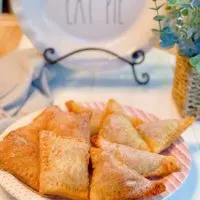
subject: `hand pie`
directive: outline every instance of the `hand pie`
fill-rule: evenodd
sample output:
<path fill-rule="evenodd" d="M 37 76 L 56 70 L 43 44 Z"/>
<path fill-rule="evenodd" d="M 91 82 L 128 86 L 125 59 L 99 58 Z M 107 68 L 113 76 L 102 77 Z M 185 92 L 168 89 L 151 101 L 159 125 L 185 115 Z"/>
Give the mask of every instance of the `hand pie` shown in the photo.
<path fill-rule="evenodd" d="M 152 152 L 156 153 L 160 153 L 161 152 L 170 146 L 194 121 L 195 119 L 192 117 L 187 117 L 187 118 L 180 120 L 161 120 L 148 123 L 145 123 L 137 128 L 138 131 L 149 146 Z"/>
<path fill-rule="evenodd" d="M 34 124 L 27 126 L 16 130 L 12 132 L 0 142 L 0 167 L 5 170 L 12 174 L 29 186 L 36 190 L 38 190 L 39 184 L 38 179 L 39 181 L 39 170 L 38 137 L 38 129 Z"/>
<path fill-rule="evenodd" d="M 62 136 L 73 137 L 71 138 L 75 139 L 88 143 L 90 142 L 90 131 L 89 126 L 91 114 L 87 112 L 79 114 L 74 113 L 70 113 L 61 111 L 62 112 L 57 112 L 53 119 L 49 120 L 48 125 L 46 129 L 48 131 L 55 132 L 57 135 Z"/>
<path fill-rule="evenodd" d="M 144 123 L 144 121 L 138 118 L 136 118 L 126 115 L 123 108 L 118 102 L 113 99 L 110 99 L 107 104 L 106 107 L 106 109 L 105 109 L 102 121 L 104 121 L 104 118 L 106 118 L 106 116 L 112 113 L 116 113 L 124 115 L 132 122 L 132 124 L 135 128 L 140 125 Z"/>
<path fill-rule="evenodd" d="M 101 139 L 97 139 L 96 142 L 96 146 L 101 148 L 105 151 L 109 153 L 109 155 L 113 157 L 121 162 L 131 169 L 135 170 L 137 172 L 143 176 L 148 178 L 151 177 L 163 177 L 180 170 L 180 165 L 176 158 L 172 156 L 165 156 L 157 154 L 139 150 L 123 145 L 108 142 L 108 141 Z"/>
<path fill-rule="evenodd" d="M 88 112 L 88 111 L 92 112 L 91 123 L 91 136 L 98 134 L 102 122 L 106 116 L 112 113 L 123 113 L 123 111 L 122 106 L 115 101 L 116 100 L 111 99 L 107 102 L 105 110 L 106 111 L 102 111 L 97 109 L 87 108 L 79 104 L 72 100 L 69 101 L 65 103 L 66 107 L 67 107 L 69 112 L 79 113 Z"/>
<path fill-rule="evenodd" d="M 71 113 L 61 112 L 56 114 L 55 118 L 49 121 L 47 131 L 40 132 L 40 193 L 43 194 L 49 195 L 66 197 L 71 199 L 80 200 L 88 199 L 89 183 L 89 178 L 88 167 L 89 159 L 90 137 L 90 132 L 89 128 L 90 117 L 89 113 L 83 113 L 79 114 Z"/>
<path fill-rule="evenodd" d="M 117 113 L 124 114 L 123 108 L 116 100 L 112 99 L 110 99 L 107 103 L 106 107 L 105 112 L 104 111 L 105 116 L 110 114 L 113 113 Z"/>
<path fill-rule="evenodd" d="M 68 108 L 69 112 L 80 113 L 87 112 L 91 112 L 92 114 L 90 124 L 91 137 L 92 136 L 98 133 L 100 128 L 100 125 L 102 117 L 103 111 L 102 111 L 98 109 L 94 109 L 86 108 L 79 104 L 74 101 L 70 101 L 66 102 L 66 107 Z"/>
<path fill-rule="evenodd" d="M 42 124 L 43 128 L 46 128 L 48 124 L 49 121 L 55 118 L 55 117 L 58 113 L 63 112 L 58 106 L 50 106 L 48 107 L 38 116 L 33 120 L 33 122 L 36 121 L 39 123 L 37 124 Z"/>
<path fill-rule="evenodd" d="M 89 174 L 88 170 L 89 158 L 89 152 L 90 144 L 71 138 L 63 136 L 59 136 L 54 132 L 47 132 L 44 131 L 40 133 L 40 193 L 42 194 L 49 195 L 66 197 L 75 200 L 87 200 L 89 193 Z"/>
<path fill-rule="evenodd" d="M 67 107 L 69 112 L 80 113 L 87 112 L 91 112 L 92 114 L 90 125 L 91 132 L 91 136 L 98 134 L 98 133 L 100 129 L 101 123 L 107 115 L 111 114 L 112 113 L 119 113 L 124 114 L 124 112 L 122 106 L 116 101 L 112 99 L 110 99 L 107 103 L 105 110 L 106 111 L 102 111 L 99 109 L 95 109 L 87 108 L 72 100 L 65 103 L 66 107 Z M 131 121 L 133 126 L 136 128 L 138 126 L 144 123 L 141 119 L 136 118 L 132 118 L 128 116 L 127 116 Z"/>
<path fill-rule="evenodd" d="M 162 183 L 156 182 L 152 182 L 140 175 L 135 171 L 129 168 L 125 165 L 111 156 L 107 153 L 99 149 L 91 148 L 90 152 L 93 166 L 94 169 L 92 179 L 90 195 L 90 200 L 118 200 L 122 199 L 126 200 L 131 199 L 136 199 L 155 196 L 165 191 L 165 187 Z"/>
<path fill-rule="evenodd" d="M 57 112 L 61 112 L 59 108 L 55 106 L 51 106 L 43 112 L 30 124 L 26 126 L 13 131 L 6 136 L 0 143 L 0 167 L 5 170 L 12 174 L 26 184 L 34 189 L 38 191 L 39 189 L 39 138 L 39 132 L 47 128 L 48 120 L 53 117 Z"/>
<path fill-rule="evenodd" d="M 87 108 L 76 102 L 72 100 L 68 101 L 65 103 L 65 104 L 69 112 L 80 113 L 86 112 L 92 110 L 89 108 Z"/>
<path fill-rule="evenodd" d="M 149 151 L 148 145 L 145 142 L 137 132 L 135 128 L 132 125 L 131 121 L 125 116 L 121 114 L 115 113 L 114 113 L 106 116 L 102 124 L 102 126 L 99 132 L 99 136 L 111 142 L 120 144 L 127 145 L 129 146 L 137 149 Z M 95 140 L 95 138 L 92 139 Z"/>

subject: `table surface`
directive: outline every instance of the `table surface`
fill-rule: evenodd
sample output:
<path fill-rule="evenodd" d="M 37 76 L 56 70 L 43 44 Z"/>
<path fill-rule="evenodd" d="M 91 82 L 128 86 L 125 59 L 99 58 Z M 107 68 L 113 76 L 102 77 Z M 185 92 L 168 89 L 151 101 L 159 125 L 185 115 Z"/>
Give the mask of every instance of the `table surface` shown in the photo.
<path fill-rule="evenodd" d="M 75 72 L 71 70 L 68 71 L 69 77 L 65 81 L 60 84 L 58 79 L 56 83 L 59 87 L 54 88 L 53 83 L 51 87 L 54 96 L 57 102 L 60 102 L 64 99 L 76 99 L 80 101 L 107 101 L 108 98 L 114 98 L 123 104 L 138 108 L 151 113 L 162 119 L 171 118 L 179 118 L 177 111 L 171 96 L 172 83 L 173 79 L 173 72 L 175 64 L 175 56 L 158 49 L 153 49 L 148 54 L 145 63 L 138 67 L 139 75 L 143 72 L 148 72 L 151 76 L 151 82 L 146 86 L 139 86 L 134 83 L 130 67 L 126 66 L 122 69 L 111 72 L 94 73 L 82 72 Z M 167 200 L 200 200 L 200 132 L 200 125 L 197 121 L 183 136 L 190 149 L 193 160 L 191 172 L 187 180 L 176 194 L 175 194 Z M 23 49 L 32 48 L 32 45 L 24 35 L 20 44 L 19 49 Z M 6 192 L 0 189 L 0 200 L 14 200 Z"/>

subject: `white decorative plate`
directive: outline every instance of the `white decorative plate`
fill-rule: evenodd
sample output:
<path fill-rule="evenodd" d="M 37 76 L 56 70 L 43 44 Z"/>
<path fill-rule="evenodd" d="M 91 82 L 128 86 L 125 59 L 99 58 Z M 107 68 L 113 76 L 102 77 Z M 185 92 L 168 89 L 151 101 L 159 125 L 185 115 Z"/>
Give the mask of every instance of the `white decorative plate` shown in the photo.
<path fill-rule="evenodd" d="M 158 27 L 158 23 L 153 20 L 153 18 L 156 14 L 156 10 L 151 10 L 150 7 L 155 8 L 155 1 L 151 0 L 57 0 L 36 0 L 32 1 L 22 0 L 12 0 L 13 9 L 19 18 L 24 31 L 38 49 L 42 52 L 47 48 L 53 47 L 59 56 L 61 56 L 72 51 L 82 48 L 92 47 L 105 48 L 127 58 L 136 50 L 140 49 L 147 51 L 152 47 L 155 42 L 155 36 L 151 30 Z M 62 62 L 65 66 L 74 68 L 91 69 L 106 68 L 108 69 L 123 66 L 119 60 L 103 53 L 95 52 L 87 52 L 75 55 L 67 59 Z M 167 0 L 157 0 L 158 6 Z M 163 15 L 164 9 L 161 9 L 159 13 Z"/>
<path fill-rule="evenodd" d="M 179 161 L 181 165 L 182 169 L 181 171 L 173 174 L 162 179 L 162 180 L 166 187 L 166 192 L 158 196 L 152 198 L 147 200 L 163 200 L 170 196 L 178 190 L 181 186 L 188 176 L 190 171 L 191 165 L 191 158 L 190 153 L 187 146 L 182 138 L 179 138 L 164 154 L 174 155 Z M 50 200 L 50 199 L 42 197 L 36 193 L 31 190 L 11 175 L 4 171 L 0 171 L 0 185 L 10 194 L 18 200 Z M 1 140 L 11 131 L 22 126 L 26 125 L 32 121 L 41 111 L 38 111 L 27 116 L 21 119 L 12 125 L 1 135 L 0 140 Z M 156 117 L 150 114 L 144 113 L 143 111 L 136 109 L 130 107 L 124 106 L 124 110 L 127 115 L 134 117 L 139 118 L 145 121 L 152 121 L 157 119 Z M 104 109 L 105 104 L 99 103 L 93 102 L 95 103 L 83 103 L 84 106 L 92 108 L 98 108 L 102 110 Z M 61 200 L 60 198 L 56 200 Z"/>

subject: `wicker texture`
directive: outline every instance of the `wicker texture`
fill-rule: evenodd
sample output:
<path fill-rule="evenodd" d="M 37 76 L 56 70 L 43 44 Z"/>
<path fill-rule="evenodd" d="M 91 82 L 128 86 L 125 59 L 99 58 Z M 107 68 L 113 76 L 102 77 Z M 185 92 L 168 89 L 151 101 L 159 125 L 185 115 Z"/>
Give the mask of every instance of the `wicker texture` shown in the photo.
<path fill-rule="evenodd" d="M 190 75 L 189 79 L 188 90 L 188 95 L 186 103 L 185 114 L 197 117 L 199 120 L 200 118 L 200 73 L 194 72 L 193 71 Z"/>
<path fill-rule="evenodd" d="M 189 62 L 188 58 L 183 56 L 177 55 L 177 61 L 174 80 L 173 87 L 173 97 L 177 106 L 179 112 L 182 116 L 186 116 L 191 115 L 189 116 L 194 116 L 200 119 L 200 73 L 196 72 L 192 67 Z"/>

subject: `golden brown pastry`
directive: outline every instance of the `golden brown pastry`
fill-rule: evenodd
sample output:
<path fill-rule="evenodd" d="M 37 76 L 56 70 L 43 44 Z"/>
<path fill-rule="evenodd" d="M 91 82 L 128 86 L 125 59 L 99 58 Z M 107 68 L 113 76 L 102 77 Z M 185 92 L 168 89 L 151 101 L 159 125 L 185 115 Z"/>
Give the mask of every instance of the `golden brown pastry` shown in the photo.
<path fill-rule="evenodd" d="M 116 101 L 117 100 L 111 99 L 107 102 L 106 107 L 104 113 L 104 117 L 105 117 L 110 114 L 113 113 L 125 114 L 124 113 L 122 106 Z"/>
<path fill-rule="evenodd" d="M 135 128 L 144 123 L 144 121 L 138 118 L 136 118 L 126 115 L 123 108 L 116 100 L 112 99 L 110 99 L 107 103 L 104 113 L 102 120 L 103 122 L 107 115 L 108 116 L 109 114 L 116 113 L 121 114 L 127 117 L 132 123 L 132 124 Z"/>
<path fill-rule="evenodd" d="M 49 120 L 48 125 L 46 130 L 49 131 L 51 131 L 57 133 L 57 135 L 71 137 L 75 139 L 89 143 L 90 141 L 90 130 L 88 126 L 90 125 L 90 116 L 91 116 L 89 112 L 78 114 L 74 113 L 70 113 L 61 111 L 62 112 L 57 112 L 53 119 Z"/>
<path fill-rule="evenodd" d="M 138 118 L 132 118 L 131 121 L 132 121 L 132 125 L 136 128 L 141 125 L 145 123 L 144 121 Z"/>
<path fill-rule="evenodd" d="M 127 146 L 109 142 L 100 138 L 97 138 L 96 142 L 96 146 L 99 147 L 105 151 L 109 153 L 109 155 L 114 157 L 116 159 L 124 164 L 131 169 L 135 170 L 136 171 L 143 176 L 148 178 L 149 177 L 163 177 L 180 170 L 180 165 L 178 161 L 175 157 L 171 156 L 165 156 L 145 151 L 138 150 Z"/>
<path fill-rule="evenodd" d="M 128 200 L 132 199 L 132 200 L 141 198 L 150 197 L 157 195 L 165 191 L 165 187 L 163 183 L 157 182 L 152 182 L 140 175 L 135 171 L 129 168 L 125 165 L 116 159 L 108 153 L 99 149 L 91 148 L 91 157 L 94 170 L 93 173 L 91 187 L 90 196 L 90 200 Z"/>
<path fill-rule="evenodd" d="M 111 114 L 110 114 L 105 117 L 100 130 L 99 133 L 100 138 L 103 138 L 111 142 L 120 144 L 127 145 L 129 146 L 137 149 L 149 151 L 148 145 L 145 142 L 132 125 L 131 121 L 125 116 L 121 114 L 115 113 Z M 92 139 L 95 140 L 95 138 Z"/>
<path fill-rule="evenodd" d="M 73 112 L 78 113 L 86 112 L 92 110 L 89 108 L 87 108 L 78 103 L 73 100 L 72 100 L 65 102 L 65 104 L 69 112 Z"/>
<path fill-rule="evenodd" d="M 37 137 L 38 129 L 33 125 L 32 125 L 17 130 L 12 132 L 0 142 L 0 167 L 5 170 L 9 172 L 15 176 L 29 186 L 36 190 L 38 190 L 39 184 L 38 180 L 39 176 L 39 172 L 38 145 L 38 135 Z"/>
<path fill-rule="evenodd" d="M 82 141 L 68 137 L 63 136 L 59 136 L 54 132 L 50 132 L 44 131 L 40 133 L 40 180 L 40 192 L 41 194 L 57 196 L 66 197 L 75 200 L 84 200 L 88 199 L 89 191 L 89 175 L 88 171 L 89 157 L 89 152 L 90 144 Z"/>
<path fill-rule="evenodd" d="M 49 116 L 53 116 L 53 115 L 60 110 L 56 107 L 53 106 L 48 108 L 38 117 L 30 124 L 26 126 L 13 131 L 6 136 L 0 143 L 0 167 L 5 170 L 9 172 L 15 176 L 29 186 L 36 190 L 40 189 L 39 188 L 39 148 L 38 150 L 39 142 L 38 137 L 40 131 L 46 128 L 47 122 Z"/>
<path fill-rule="evenodd" d="M 91 136 L 92 136 L 98 133 L 99 131 L 101 121 L 103 113 L 104 112 L 99 109 L 96 109 L 86 108 L 81 105 L 78 103 L 72 100 L 70 101 L 69 101 L 65 103 L 67 108 L 68 108 L 69 112 L 79 113 L 90 112 L 92 113 L 90 124 L 90 126 Z"/>
<path fill-rule="evenodd" d="M 54 119 L 57 114 L 57 113 L 64 112 L 57 106 L 50 106 L 45 109 L 44 110 L 44 111 L 33 120 L 33 122 L 36 121 L 41 124 L 43 124 L 43 128 L 46 128 L 48 124 L 49 121 L 53 119 Z"/>
<path fill-rule="evenodd" d="M 185 119 L 179 120 L 158 120 L 153 122 L 145 123 L 137 128 L 138 131 L 149 146 L 152 152 L 159 153 L 161 152 L 170 146 L 194 121 L 195 119 L 192 117 L 186 117 Z"/>
<path fill-rule="evenodd" d="M 88 113 L 75 114 L 75 113 L 60 112 L 56 114 L 55 118 L 49 121 L 48 125 L 47 130 L 40 133 L 40 194 L 66 197 L 71 199 L 80 200 L 88 199 L 89 187 L 89 176 L 88 169 L 89 159 L 90 137 L 90 114 Z"/>
<path fill-rule="evenodd" d="M 124 111 L 122 107 L 118 102 L 113 99 L 111 99 L 107 102 L 106 106 L 105 111 L 100 111 L 102 110 L 98 109 L 87 108 L 72 100 L 66 102 L 65 104 L 69 112 L 80 113 L 87 112 L 91 112 L 92 114 L 90 125 L 91 127 L 91 136 L 98 134 L 99 131 L 101 126 L 102 121 L 104 121 L 104 118 L 108 115 L 112 113 L 119 113 L 124 114 Z M 144 123 L 143 120 L 137 118 L 133 118 L 129 116 L 126 117 L 129 118 L 135 128 L 140 125 Z"/>

